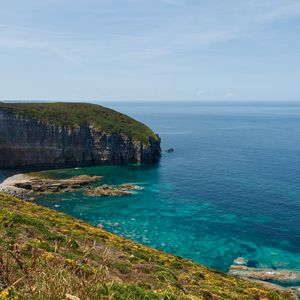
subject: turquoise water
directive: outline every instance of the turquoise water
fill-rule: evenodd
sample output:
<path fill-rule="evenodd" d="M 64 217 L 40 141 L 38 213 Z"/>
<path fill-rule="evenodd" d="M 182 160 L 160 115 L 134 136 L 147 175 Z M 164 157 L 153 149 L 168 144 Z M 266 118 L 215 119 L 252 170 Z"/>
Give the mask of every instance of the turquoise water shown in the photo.
<path fill-rule="evenodd" d="M 106 104 L 145 122 L 162 136 L 162 149 L 173 147 L 176 152 L 169 154 L 164 153 L 159 164 L 155 166 L 109 166 L 51 171 L 54 176 L 62 178 L 81 174 L 100 175 L 104 176 L 103 183 L 113 184 L 126 183 L 137 183 L 144 189 L 128 197 L 113 198 L 87 197 L 80 191 L 68 194 L 47 196 L 40 199 L 39 203 L 67 213 L 96 225 L 101 224 L 109 231 L 161 250 L 188 258 L 211 267 L 227 271 L 235 258 L 242 256 L 250 260 L 252 265 L 262 267 L 283 268 L 300 270 L 300 106 L 292 104 L 243 104 L 185 104 Z"/>

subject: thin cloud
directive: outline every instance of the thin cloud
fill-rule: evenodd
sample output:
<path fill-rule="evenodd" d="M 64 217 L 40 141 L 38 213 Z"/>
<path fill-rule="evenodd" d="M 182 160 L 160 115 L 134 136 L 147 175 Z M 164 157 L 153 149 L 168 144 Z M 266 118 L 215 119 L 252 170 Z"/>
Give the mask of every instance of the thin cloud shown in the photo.
<path fill-rule="evenodd" d="M 231 91 L 229 91 L 225 93 L 224 98 L 227 100 L 234 100 L 238 98 L 238 96 L 235 92 Z"/>
<path fill-rule="evenodd" d="M 153 21 L 153 12 L 147 14 L 148 2 L 142 1 L 145 12 L 142 18 L 135 16 L 131 19 L 128 15 L 122 22 L 130 24 L 136 20 L 138 25 L 146 24 L 145 28 L 136 32 L 132 30 L 127 30 L 120 27 L 120 33 L 112 32 L 95 31 L 86 35 L 82 34 L 59 32 L 23 26 L 0 24 L 0 47 L 18 49 L 31 48 L 40 51 L 47 51 L 64 60 L 75 61 L 80 57 L 86 59 L 93 58 L 95 53 L 99 53 L 103 60 L 122 60 L 126 59 L 135 60 L 135 62 L 151 60 L 198 48 L 208 47 L 220 43 L 246 38 L 260 29 L 264 25 L 276 22 L 282 19 L 300 15 L 300 3 L 293 1 L 268 1 L 269 5 L 265 6 L 259 1 L 251 2 L 254 9 L 247 11 L 247 3 L 238 3 L 235 9 L 235 15 L 227 6 L 223 6 L 224 21 L 219 21 L 217 13 L 212 9 L 219 6 L 214 0 L 207 12 L 201 12 L 201 5 L 191 3 L 189 7 L 185 3 L 185 12 L 175 11 L 174 15 L 162 15 Z M 156 5 L 160 3 L 184 5 L 182 0 L 157 0 Z M 104 19 L 103 22 L 109 22 L 113 25 L 119 27 L 120 18 L 118 14 L 118 18 Z M 142 3 L 139 1 L 127 1 L 129 3 Z M 208 13 L 216 18 L 206 18 Z M 153 22 L 154 29 L 147 25 Z M 49 1 L 49 6 L 53 2 Z"/>
<path fill-rule="evenodd" d="M 200 96 L 204 94 L 204 91 L 203 90 L 199 90 L 196 92 L 196 96 Z"/>

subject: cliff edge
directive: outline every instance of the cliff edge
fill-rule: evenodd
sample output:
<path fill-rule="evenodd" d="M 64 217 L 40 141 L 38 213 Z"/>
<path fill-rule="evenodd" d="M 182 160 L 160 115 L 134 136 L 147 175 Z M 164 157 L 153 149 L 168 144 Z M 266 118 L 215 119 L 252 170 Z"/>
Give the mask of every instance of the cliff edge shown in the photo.
<path fill-rule="evenodd" d="M 7 169 L 25 168 L 32 169 L 45 169 L 62 167 L 89 166 L 107 163 L 117 164 L 140 163 L 153 163 L 158 161 L 160 156 L 160 138 L 149 127 L 125 115 L 102 106 L 84 103 L 59 103 L 0 103 L 0 169 Z"/>

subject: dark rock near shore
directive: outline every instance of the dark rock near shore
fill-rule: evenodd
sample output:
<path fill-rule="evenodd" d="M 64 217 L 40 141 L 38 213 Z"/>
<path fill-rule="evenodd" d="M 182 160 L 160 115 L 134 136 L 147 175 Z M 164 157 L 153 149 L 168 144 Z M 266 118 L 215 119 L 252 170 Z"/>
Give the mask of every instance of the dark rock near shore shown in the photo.
<path fill-rule="evenodd" d="M 164 152 L 169 153 L 170 153 L 174 152 L 174 148 L 169 148 Z"/>

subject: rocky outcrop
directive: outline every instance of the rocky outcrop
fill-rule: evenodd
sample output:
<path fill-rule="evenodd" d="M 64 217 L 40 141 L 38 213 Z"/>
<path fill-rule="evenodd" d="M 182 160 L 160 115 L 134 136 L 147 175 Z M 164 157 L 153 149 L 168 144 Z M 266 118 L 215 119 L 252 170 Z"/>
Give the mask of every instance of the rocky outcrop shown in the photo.
<path fill-rule="evenodd" d="M 46 169 L 64 167 L 86 166 L 97 165 L 105 163 L 117 164 L 140 163 L 153 163 L 159 160 L 160 154 L 160 138 L 149 137 L 147 143 L 138 140 L 120 133 L 108 133 L 90 124 L 86 124 L 76 127 L 55 125 L 48 122 L 43 122 L 36 118 L 31 118 L 17 113 L 13 110 L 0 108 L 0 168 L 3 169 Z"/>
<path fill-rule="evenodd" d="M 264 268 L 253 268 L 241 265 L 232 265 L 229 272 L 230 274 L 246 278 L 259 280 L 266 281 L 289 282 L 299 282 L 300 280 L 300 272 L 288 270 L 276 270 Z"/>
<path fill-rule="evenodd" d="M 290 294 L 292 299 L 299 299 L 300 293 L 300 287 L 296 285 L 300 283 L 300 272 L 296 271 L 281 269 L 263 268 L 253 267 L 250 265 L 257 265 L 258 261 L 248 260 L 243 257 L 239 257 L 234 260 L 232 265 L 231 265 L 228 273 L 237 277 L 244 278 L 261 284 L 269 288 L 279 291 L 288 291 Z M 288 286 L 290 288 L 284 288 L 282 285 Z"/>
<path fill-rule="evenodd" d="M 95 188 L 88 187 L 85 191 L 85 194 L 89 196 L 99 196 L 103 197 L 110 196 L 125 196 L 132 195 L 131 191 L 135 190 L 139 190 L 142 188 L 138 186 L 131 184 L 123 184 L 118 187 L 113 187 L 106 184 Z"/>
<path fill-rule="evenodd" d="M 54 179 L 42 177 L 39 174 L 33 173 L 31 174 L 17 174 L 6 179 L 0 185 L 0 194 L 1 192 L 27 200 L 33 200 L 44 193 L 57 193 L 72 192 L 82 187 L 96 183 L 102 180 L 103 176 L 96 176 L 82 175 L 64 179 Z M 85 187 L 84 193 L 89 196 L 125 196 L 132 195 L 134 191 L 140 190 L 143 188 L 135 184 L 127 183 L 117 186 L 112 186 L 105 184 L 95 187 L 91 186 Z"/>
<path fill-rule="evenodd" d="M 50 179 L 38 177 L 27 177 L 27 179 L 20 182 L 17 182 L 13 185 L 18 188 L 27 190 L 41 193 L 42 192 L 55 192 L 53 193 L 62 192 L 69 192 L 77 189 L 85 185 L 93 183 L 101 180 L 103 178 L 100 176 L 94 176 L 80 175 L 82 176 L 77 176 L 67 179 Z"/>
<path fill-rule="evenodd" d="M 73 177 L 66 179 L 51 179 L 38 176 L 33 176 L 26 174 L 18 174 L 8 178 L 0 184 L 0 194 L 1 192 L 15 196 L 25 200 L 33 200 L 42 193 L 52 193 L 67 192 L 71 192 L 84 186 L 95 183 L 102 180 L 103 176 L 94 176 L 82 175 Z"/>

